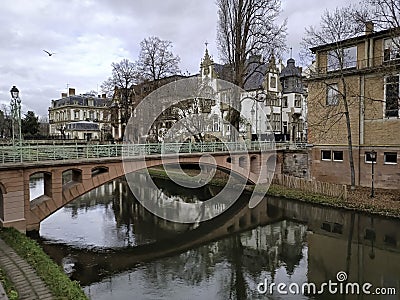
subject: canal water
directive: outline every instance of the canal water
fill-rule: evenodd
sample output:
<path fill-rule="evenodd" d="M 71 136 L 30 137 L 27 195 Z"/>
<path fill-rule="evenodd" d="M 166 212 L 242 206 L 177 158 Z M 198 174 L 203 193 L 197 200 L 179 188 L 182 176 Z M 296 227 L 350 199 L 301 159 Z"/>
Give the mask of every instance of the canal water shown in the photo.
<path fill-rule="evenodd" d="M 79 281 L 90 299 L 289 299 L 400 299 L 400 221 L 277 198 L 266 198 L 255 208 L 251 210 L 245 205 L 249 197 L 245 192 L 235 204 L 221 215 L 211 220 L 197 224 L 177 224 L 160 219 L 146 211 L 133 196 L 123 179 L 108 183 L 70 203 L 42 222 L 38 240 L 44 249 L 64 270 L 73 279 Z M 219 188 L 207 186 L 194 192 L 167 181 L 155 178 L 158 189 L 142 191 L 151 197 L 160 197 L 160 193 L 172 199 L 188 202 L 203 201 L 219 192 Z M 31 198 L 40 193 L 42 180 L 31 181 Z"/>

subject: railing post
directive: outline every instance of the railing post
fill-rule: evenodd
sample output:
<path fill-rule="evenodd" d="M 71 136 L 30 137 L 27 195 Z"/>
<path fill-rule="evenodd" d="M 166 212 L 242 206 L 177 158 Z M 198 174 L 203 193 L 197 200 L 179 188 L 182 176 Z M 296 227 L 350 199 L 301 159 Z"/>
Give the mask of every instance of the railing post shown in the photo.
<path fill-rule="evenodd" d="M 53 142 L 53 160 L 57 159 L 56 158 L 56 155 L 55 142 Z"/>

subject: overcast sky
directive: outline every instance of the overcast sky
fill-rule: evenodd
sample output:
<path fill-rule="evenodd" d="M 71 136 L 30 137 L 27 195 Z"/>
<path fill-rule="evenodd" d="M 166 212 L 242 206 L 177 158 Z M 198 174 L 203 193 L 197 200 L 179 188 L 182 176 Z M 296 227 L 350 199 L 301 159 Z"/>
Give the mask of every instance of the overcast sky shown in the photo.
<path fill-rule="evenodd" d="M 198 72 L 201 59 L 204 55 L 205 41 L 209 43 L 208 48 L 215 61 L 220 62 L 216 44 L 216 34 L 217 14 L 215 0 L 56 0 L 3 0 L 0 7 L 0 104 L 10 105 L 10 88 L 15 84 L 19 89 L 23 105 L 22 112 L 33 110 L 37 115 L 46 116 L 51 100 L 60 98 L 62 92 L 66 92 L 67 86 L 75 88 L 78 95 L 93 90 L 100 92 L 100 84 L 111 75 L 111 63 L 121 61 L 124 57 L 135 62 L 139 52 L 139 43 L 145 38 L 153 35 L 173 42 L 173 52 L 181 57 L 180 69 L 193 75 Z M 330 1 L 326 0 L 282 0 L 282 20 L 288 18 L 288 31 L 287 46 L 293 48 L 293 56 L 296 60 L 305 26 L 318 25 L 322 11 L 344 5 L 345 0 Z M 43 49 L 56 53 L 49 57 Z M 284 60 L 289 59 L 289 52 L 283 54 Z"/>

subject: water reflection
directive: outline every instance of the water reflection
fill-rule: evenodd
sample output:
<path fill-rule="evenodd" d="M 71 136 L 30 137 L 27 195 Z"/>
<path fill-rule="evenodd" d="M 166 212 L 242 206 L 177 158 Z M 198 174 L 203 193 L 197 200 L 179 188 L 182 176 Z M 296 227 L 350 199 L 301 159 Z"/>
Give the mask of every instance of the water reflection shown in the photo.
<path fill-rule="evenodd" d="M 44 249 L 75 279 L 79 280 L 85 287 L 86 293 L 93 299 L 263 299 L 267 296 L 258 294 L 257 284 L 264 281 L 286 284 L 312 282 L 319 284 L 335 279 L 338 271 L 345 271 L 352 282 L 370 282 L 375 286 L 395 287 L 400 291 L 400 269 L 399 220 L 381 218 L 276 198 L 265 199 L 255 209 L 249 210 L 246 204 L 247 195 L 243 195 L 235 205 L 217 218 L 206 222 L 184 225 L 167 222 L 153 216 L 135 201 L 125 183 L 120 180 L 103 186 L 73 202 L 42 223 L 40 232 Z M 166 196 L 180 197 L 181 201 L 199 201 L 192 198 L 194 193 L 162 180 L 156 180 L 157 184 Z M 203 200 L 219 191 L 215 187 L 207 187 L 196 192 Z M 276 293 L 267 299 L 312 299 L 307 296 L 293 295 L 280 295 Z M 339 299 L 363 299 L 362 296 L 343 296 Z M 148 190 L 149 199 L 160 192 Z M 337 295 L 330 297 L 325 294 L 320 299 L 337 299 Z M 397 299 L 396 297 L 384 296 L 372 299 Z"/>

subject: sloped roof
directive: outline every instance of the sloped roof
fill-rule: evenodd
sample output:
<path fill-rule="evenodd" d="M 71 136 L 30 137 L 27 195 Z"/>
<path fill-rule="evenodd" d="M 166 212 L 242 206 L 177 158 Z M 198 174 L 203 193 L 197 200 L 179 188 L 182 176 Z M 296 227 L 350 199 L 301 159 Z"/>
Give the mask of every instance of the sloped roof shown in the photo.
<path fill-rule="evenodd" d="M 102 107 L 106 106 L 109 100 L 105 98 L 91 97 L 79 95 L 73 95 L 65 97 L 64 97 L 60 99 L 54 100 L 54 104 L 52 106 L 53 108 L 71 105 L 89 106 L 88 105 L 88 100 L 93 100 L 93 106 L 98 107 Z"/>
<path fill-rule="evenodd" d="M 247 64 L 248 73 L 250 77 L 245 79 L 244 89 L 247 91 L 259 89 L 263 82 L 268 69 L 268 64 L 264 63 L 260 65 L 260 61 L 249 60 Z M 214 66 L 214 70 L 218 76 L 218 78 L 229 82 L 233 82 L 233 71 L 229 64 L 224 65 L 215 63 Z"/>
<path fill-rule="evenodd" d="M 301 69 L 295 66 L 295 61 L 293 58 L 289 58 L 287 62 L 287 66 L 283 68 L 280 74 L 280 78 L 291 77 L 302 77 L 301 70 Z"/>

